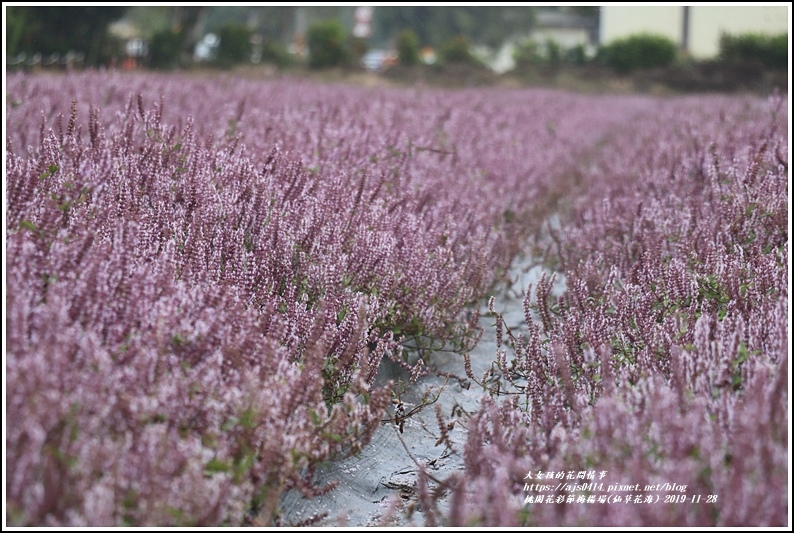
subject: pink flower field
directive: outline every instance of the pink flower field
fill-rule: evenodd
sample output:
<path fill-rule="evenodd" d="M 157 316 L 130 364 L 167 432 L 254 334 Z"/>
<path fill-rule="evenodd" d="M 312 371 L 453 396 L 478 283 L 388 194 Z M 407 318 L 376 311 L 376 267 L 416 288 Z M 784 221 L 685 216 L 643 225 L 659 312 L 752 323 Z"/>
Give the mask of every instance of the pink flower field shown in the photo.
<path fill-rule="evenodd" d="M 478 338 L 497 338 L 490 372 L 458 376 L 484 391 L 480 410 L 459 418 L 467 433 L 460 447 L 465 469 L 440 481 L 420 474 L 415 499 L 427 526 L 788 526 L 789 165 L 787 100 L 746 96 L 673 97 L 582 95 L 549 90 L 364 88 L 296 80 L 262 81 L 224 76 L 87 72 L 59 76 L 8 74 L 6 99 L 6 521 L 11 526 L 190 526 L 283 525 L 280 500 L 295 489 L 310 497 L 334 488 L 314 482 L 316 469 L 364 450 L 391 408 L 395 383 L 376 378 L 383 363 L 402 365 L 416 384 L 433 369 L 433 349 L 451 351 L 468 364 Z M 480 330 L 476 309 L 507 281 L 511 262 L 520 254 L 534 254 L 548 274 L 523 292 L 523 325 L 508 328 L 503 309 L 491 307 L 494 328 Z M 579 472 L 608 472 L 606 479 L 577 479 Z"/>

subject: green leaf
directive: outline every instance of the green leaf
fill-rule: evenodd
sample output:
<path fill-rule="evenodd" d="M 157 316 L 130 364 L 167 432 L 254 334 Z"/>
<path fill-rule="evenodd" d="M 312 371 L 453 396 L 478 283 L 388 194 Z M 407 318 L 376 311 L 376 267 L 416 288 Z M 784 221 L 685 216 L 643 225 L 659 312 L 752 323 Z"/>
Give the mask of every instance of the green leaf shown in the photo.
<path fill-rule="evenodd" d="M 256 414 L 253 408 L 249 407 L 242 412 L 240 418 L 240 425 L 245 428 L 250 429 L 255 427 L 256 423 Z"/>
<path fill-rule="evenodd" d="M 26 229 L 33 232 L 38 232 L 38 229 L 36 225 L 31 222 L 27 220 L 22 220 L 19 225 L 20 229 Z"/>
<path fill-rule="evenodd" d="M 223 461 L 216 459 L 211 459 L 205 466 L 205 472 L 210 474 L 214 473 L 223 472 L 230 472 L 232 469 L 231 465 Z"/>
<path fill-rule="evenodd" d="M 240 420 L 234 417 L 233 417 L 221 424 L 221 430 L 225 432 L 226 432 L 232 429 L 239 424 Z"/>

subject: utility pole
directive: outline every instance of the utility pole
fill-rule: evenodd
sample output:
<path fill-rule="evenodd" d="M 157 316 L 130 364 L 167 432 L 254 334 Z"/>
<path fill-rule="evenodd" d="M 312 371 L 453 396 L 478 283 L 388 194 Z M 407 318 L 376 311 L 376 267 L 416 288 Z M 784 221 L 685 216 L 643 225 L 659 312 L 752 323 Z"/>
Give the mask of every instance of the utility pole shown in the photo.
<path fill-rule="evenodd" d="M 690 6 L 682 6 L 682 14 L 683 18 L 682 25 L 682 33 L 680 47 L 681 52 L 689 53 L 689 33 L 690 11 Z"/>

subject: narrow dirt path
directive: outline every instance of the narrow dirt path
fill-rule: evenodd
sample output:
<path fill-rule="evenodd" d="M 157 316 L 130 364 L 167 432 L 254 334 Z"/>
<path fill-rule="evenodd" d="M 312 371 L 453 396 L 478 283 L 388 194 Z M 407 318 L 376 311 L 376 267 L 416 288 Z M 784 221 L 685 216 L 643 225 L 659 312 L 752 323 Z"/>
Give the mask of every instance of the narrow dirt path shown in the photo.
<path fill-rule="evenodd" d="M 477 410 L 486 392 L 466 378 L 463 356 L 452 353 L 434 353 L 430 362 L 436 372 L 421 378 L 400 395 L 405 414 L 417 411 L 405 420 L 402 431 L 392 421 L 384 421 L 367 447 L 357 456 L 329 464 L 317 474 L 316 479 L 319 485 L 339 480 L 338 487 L 319 497 L 307 500 L 297 491 L 288 492 L 281 501 L 283 524 L 295 524 L 319 515 L 327 515 L 318 525 L 378 526 L 394 505 L 394 499 L 400 497 L 403 512 L 398 511 L 389 525 L 409 525 L 403 511 L 411 508 L 416 499 L 417 463 L 427 464 L 429 474 L 441 480 L 462 468 L 466 414 Z M 529 258 L 514 260 L 510 275 L 512 283 L 499 294 L 495 294 L 495 309 L 503 315 L 507 326 L 514 331 L 522 331 L 524 320 L 522 291 L 531 283 L 536 284 L 544 270 L 540 266 L 533 266 Z M 471 354 L 472 370 L 475 376 L 481 376 L 490 368 L 496 349 L 493 317 L 488 316 L 487 304 L 482 304 L 480 325 L 485 332 Z M 378 383 L 393 380 L 396 391 L 409 382 L 409 374 L 396 364 L 384 360 L 378 375 Z M 449 435 L 454 449 L 438 443 L 440 434 L 436 412 L 438 408 L 447 422 L 456 421 Z M 412 515 L 410 522 L 422 526 L 421 510 Z M 388 415 L 394 416 L 394 407 Z"/>

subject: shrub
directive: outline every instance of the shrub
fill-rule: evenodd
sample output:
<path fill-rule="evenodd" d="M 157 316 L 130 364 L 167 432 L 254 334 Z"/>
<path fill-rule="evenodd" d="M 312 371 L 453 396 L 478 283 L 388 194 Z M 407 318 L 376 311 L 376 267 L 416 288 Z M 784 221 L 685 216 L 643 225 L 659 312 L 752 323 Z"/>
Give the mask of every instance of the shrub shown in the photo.
<path fill-rule="evenodd" d="M 217 63 L 221 66 L 227 68 L 248 61 L 250 58 L 252 50 L 251 43 L 251 32 L 245 25 L 241 24 L 230 23 L 223 26 L 219 32 L 220 42 L 219 48 L 217 54 Z"/>
<path fill-rule="evenodd" d="M 262 45 L 260 56 L 263 62 L 272 64 L 278 67 L 283 68 L 291 66 L 294 64 L 295 60 L 294 58 L 283 44 L 273 39 L 265 39 Z"/>
<path fill-rule="evenodd" d="M 588 58 L 586 49 L 583 44 L 579 44 L 565 51 L 565 61 L 570 64 L 577 65 L 581 65 L 587 62 Z"/>
<path fill-rule="evenodd" d="M 563 60 L 563 50 L 561 46 L 555 41 L 551 39 L 547 39 L 545 43 L 545 54 L 546 60 L 550 66 L 557 66 L 561 64 Z"/>
<path fill-rule="evenodd" d="M 464 36 L 460 35 L 448 40 L 441 45 L 439 52 L 440 59 L 444 63 L 457 63 L 474 64 L 478 63 L 477 59 L 471 54 L 467 40 Z"/>
<path fill-rule="evenodd" d="M 564 48 L 558 43 L 551 39 L 547 39 L 542 45 L 533 40 L 529 39 L 517 45 L 514 51 L 513 56 L 516 66 L 519 70 L 541 65 L 554 67 L 558 67 L 564 64 L 580 65 L 586 63 L 587 58 L 585 47 L 581 44 L 571 48 Z"/>
<path fill-rule="evenodd" d="M 368 50 L 366 39 L 350 35 L 348 39 L 349 53 L 348 62 L 352 64 L 360 64 L 364 56 Z"/>
<path fill-rule="evenodd" d="M 624 38 L 615 40 L 604 46 L 599 51 L 600 59 L 608 66 L 619 72 L 626 73 L 634 70 L 668 66 L 675 62 L 677 51 L 676 44 L 668 38 L 660 35 L 643 33 L 629 36 Z"/>
<path fill-rule="evenodd" d="M 417 35 L 411 29 L 406 29 L 399 33 L 397 37 L 396 44 L 399 62 L 403 65 L 417 65 L 420 61 L 420 47 Z"/>
<path fill-rule="evenodd" d="M 720 59 L 726 62 L 736 63 L 741 62 L 756 62 L 773 69 L 785 70 L 789 63 L 787 34 L 773 36 L 750 33 L 741 35 L 722 34 L 720 38 Z"/>
<path fill-rule="evenodd" d="M 151 68 L 167 70 L 179 67 L 180 45 L 180 35 L 168 29 L 157 32 L 153 35 L 149 43 L 150 61 Z"/>
<path fill-rule="evenodd" d="M 529 39 L 517 45 L 513 53 L 513 57 L 517 68 L 525 68 L 534 65 L 538 65 L 543 63 L 544 59 L 537 42 L 531 39 Z"/>
<path fill-rule="evenodd" d="M 350 54 L 346 47 L 346 32 L 343 26 L 337 20 L 328 20 L 312 24 L 308 30 L 309 64 L 310 68 L 324 68 L 345 65 L 349 60 Z"/>

